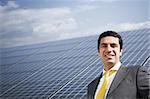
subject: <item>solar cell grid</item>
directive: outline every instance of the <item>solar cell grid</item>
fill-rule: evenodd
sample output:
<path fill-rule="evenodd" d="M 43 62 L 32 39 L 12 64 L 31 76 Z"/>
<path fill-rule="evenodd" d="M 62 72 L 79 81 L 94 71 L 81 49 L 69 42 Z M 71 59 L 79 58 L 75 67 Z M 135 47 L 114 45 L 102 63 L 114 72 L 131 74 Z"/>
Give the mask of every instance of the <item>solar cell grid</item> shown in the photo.
<path fill-rule="evenodd" d="M 38 77 L 40 78 L 43 78 L 44 76 L 42 76 L 40 75 L 40 77 L 39 76 L 35 77 L 33 76 L 32 80 L 33 80 L 33 78 L 35 79 L 35 78 L 38 79 Z M 59 73 L 61 75 L 64 74 L 69 69 L 66 69 L 66 71 L 64 73 L 61 74 L 61 72 Z M 48 73 L 45 72 L 41 74 L 43 75 L 43 74 L 46 73 L 46 75 L 49 75 Z M 58 77 L 56 77 L 57 79 L 62 76 L 61 76 L 58 75 Z M 23 90 L 25 90 L 25 88 L 23 87 Z M 76 71 L 73 69 L 73 71 Z M 18 89 L 21 89 L 21 88 L 18 88 Z M 54 83 L 55 84 L 58 82 Z M 62 69 L 60 71 L 62 71 Z M 77 71 L 79 71 L 79 69 Z M 72 75 L 70 75 L 72 77 Z M 69 78 L 68 76 L 67 78 Z M 55 78 L 53 78 L 54 80 Z M 70 72 L 73 73 L 73 72 Z M 34 80 L 37 81 L 37 80 Z M 50 72 L 50 70 L 49 71 Z M 58 71 L 59 72 L 59 71 Z M 40 74 L 40 73 L 39 74 Z M 70 74 L 70 73 L 69 73 Z M 62 77 L 63 78 L 63 77 Z M 67 81 L 67 80 L 66 80 Z M 30 85 L 30 84 L 29 84 Z M 25 86 L 25 85 L 24 85 Z"/>
<path fill-rule="evenodd" d="M 15 63 L 20 61 L 26 57 L 28 56 L 19 56 L 21 57 L 17 57 L 7 58 L 2 58 L 1 61 L 1 65 L 6 65 L 15 64 Z"/>
<path fill-rule="evenodd" d="M 39 62 L 35 62 L 23 63 L 19 63 L 15 65 L 15 69 L 13 66 L 8 68 L 2 70 L 4 71 L 0 72 L 4 74 L 7 73 L 16 73 L 20 72 L 20 73 L 24 72 L 33 71 L 38 69 L 42 67 L 48 63 L 40 61 Z"/>
<path fill-rule="evenodd" d="M 41 54 L 44 53 L 49 53 L 47 52 L 52 53 L 63 51 L 66 51 L 71 49 L 75 47 L 78 43 L 77 44 L 75 43 L 68 45 L 64 45 L 50 46 L 46 47 L 39 51 L 38 54 L 41 53 Z"/>
<path fill-rule="evenodd" d="M 26 56 L 34 53 L 38 51 L 40 49 L 33 49 L 35 50 L 31 49 L 27 49 L 29 50 L 22 50 L 10 52 L 4 53 L 6 52 L 2 53 L 2 57 L 5 58 L 12 58 L 16 56 L 16 57 L 19 56 Z"/>
<path fill-rule="evenodd" d="M 95 62 L 91 63 L 89 67 L 88 65 L 87 68 L 82 72 L 81 73 L 81 74 L 76 76 L 70 83 L 61 90 L 59 90 L 59 92 L 55 95 L 49 98 L 55 99 L 59 99 L 59 98 L 66 99 L 66 98 L 71 96 L 69 95 L 73 95 L 72 98 L 79 94 L 80 93 L 85 93 L 86 91 L 86 87 L 88 84 L 88 83 L 91 79 L 91 78 L 93 79 L 97 76 L 99 75 L 99 71 L 101 71 L 102 67 L 100 70 L 100 66 L 96 66 L 97 61 L 100 61 L 97 59 L 96 58 Z M 85 86 L 81 88 L 80 86 Z M 82 94 L 83 96 L 86 94 Z M 65 96 L 62 95 L 66 94 Z M 90 72 L 90 76 L 89 74 Z M 84 78 L 84 82 L 83 80 Z M 63 96 L 63 98 L 61 97 Z M 82 97 L 81 95 L 80 97 Z"/>
<path fill-rule="evenodd" d="M 79 46 L 75 47 L 75 49 L 79 49 L 92 48 L 96 48 L 97 44 L 97 40 L 96 42 L 97 38 L 94 39 L 96 40 L 89 41 L 85 41 L 81 43 L 80 44 Z"/>
<path fill-rule="evenodd" d="M 1 48 L 1 51 L 4 53 L 12 53 L 18 51 L 31 50 L 36 49 L 40 49 L 52 43 L 42 43 L 40 44 L 34 44 L 21 46 L 14 47 L 6 48 Z"/>
<path fill-rule="evenodd" d="M 128 41 L 127 44 L 135 43 L 139 41 L 141 37 L 144 37 L 142 35 L 139 35 L 139 36 L 132 36 L 132 37 L 126 38 L 126 40 L 125 41 Z M 129 42 L 128 40 L 130 40 Z M 126 42 L 125 43 L 126 43 Z"/>
<path fill-rule="evenodd" d="M 129 59 L 132 61 L 134 59 L 140 58 L 140 57 L 143 53 L 147 51 L 144 51 L 144 50 L 142 51 L 142 49 L 143 47 L 140 47 L 140 49 L 139 50 L 137 46 L 135 46 L 135 48 L 133 50 L 135 49 L 135 50 L 138 49 L 138 51 L 135 51 L 135 52 L 134 51 L 130 53 L 131 55 L 130 55 Z M 140 45 L 139 45 L 140 46 Z M 141 46 L 142 46 L 142 45 Z M 134 52 L 134 53 L 133 53 Z"/>
<path fill-rule="evenodd" d="M 149 40 L 143 37 L 144 36 L 140 37 L 140 36 L 135 39 L 133 37 L 132 40 L 134 40 L 135 43 L 130 42 L 132 43 L 130 44 L 126 44 L 125 42 L 124 47 L 125 45 L 124 49 L 124 52 L 129 51 L 139 51 L 139 49 L 147 49 L 148 47 L 147 43 L 145 43 Z M 140 40 L 143 42 L 138 42 Z M 144 41 L 141 40 L 144 39 Z M 128 39 L 127 40 L 128 42 Z"/>
<path fill-rule="evenodd" d="M 124 60 L 122 59 L 123 64 L 125 64 L 125 65 L 133 65 L 133 64 L 139 64 L 139 65 L 142 65 L 142 62 L 141 61 L 145 60 L 146 56 L 145 55 L 143 59 L 141 58 L 142 55 L 140 57 L 134 57 L 134 55 L 136 55 L 137 54 L 137 52 L 132 52 L 132 53 L 130 53 L 130 55 L 127 54 L 124 54 L 124 56 L 125 57 Z M 142 60 L 137 61 L 137 59 L 142 59 Z M 143 54 L 143 53 L 142 53 Z M 136 62 L 137 62 L 137 63 Z"/>
<path fill-rule="evenodd" d="M 125 43 L 129 43 L 129 44 L 136 41 L 134 40 L 137 39 L 138 36 L 141 36 L 139 38 L 143 36 L 147 39 L 148 39 L 147 34 L 148 36 L 150 32 L 149 31 L 149 30 L 144 31 L 146 30 L 141 31 L 143 32 L 140 31 L 136 32 L 138 31 L 134 31 L 124 32 L 126 33 L 122 32 L 120 34 L 122 35 L 124 42 Z M 136 40 L 137 42 L 140 40 Z M 144 40 L 143 38 L 142 40 Z M 128 39 L 128 40 L 127 41 L 127 39 Z M 129 42 L 129 40 L 130 40 L 130 41 Z"/>
<path fill-rule="evenodd" d="M 60 55 L 64 53 L 65 52 L 59 52 L 55 53 L 49 53 L 37 54 L 29 57 L 22 61 L 22 63 L 27 62 L 32 62 L 45 61 L 51 60 L 56 58 Z"/>
<path fill-rule="evenodd" d="M 12 51 L 10 51 L 10 53 L 8 51 L 6 55 L 3 55 L 3 57 L 6 56 L 8 57 L 9 56 L 10 57 L 10 56 L 17 55 L 17 53 L 20 53 L 21 55 L 24 55 L 24 54 L 29 54 L 29 55 L 32 54 L 32 52 L 37 52 L 37 49 L 34 49 L 34 51 L 30 49 L 29 50 L 19 50 L 19 51 L 15 51 L 12 53 Z M 11 65 L 11 61 L 13 61 L 13 63 L 15 63 L 20 60 L 16 60 L 16 61 L 13 60 L 14 59 L 14 57 L 11 57 L 11 58 L 6 58 L 5 60 L 2 61 L 5 62 L 5 60 L 8 60 L 8 61 L 6 61 L 7 65 L 9 61 Z M 34 59 L 34 58 L 31 58 Z M 4 64 L 1 64 L 4 65 Z M 55 49 L 55 50 L 57 50 Z M 40 49 L 41 50 L 41 49 Z M 31 52 L 31 53 L 30 52 Z M 3 59 L 4 59 L 4 58 Z M 8 59 L 9 59 L 9 60 Z"/>
<path fill-rule="evenodd" d="M 146 44 L 147 40 L 143 41 L 145 42 L 138 43 L 140 42 L 130 44 L 126 44 L 124 47 L 123 53 L 124 52 L 126 52 L 124 53 L 129 52 L 127 53 L 135 51 L 139 51 L 139 49 L 146 50 L 148 50 L 148 46 L 149 46 L 147 42 Z M 142 44 L 137 46 L 136 47 L 137 44 Z M 133 46 L 134 46 L 134 47 L 133 48 Z"/>
<path fill-rule="evenodd" d="M 61 58 L 70 57 L 78 57 L 87 56 L 91 55 L 91 56 L 95 54 L 94 52 L 95 52 L 94 48 L 90 48 L 86 49 L 76 49 L 69 52 L 65 55 L 60 57 L 63 57 Z"/>
<path fill-rule="evenodd" d="M 6 71 L 8 72 L 10 70 L 11 70 L 11 72 L 13 72 L 13 69 L 15 70 L 19 69 L 19 67 L 20 67 L 20 69 L 23 69 L 25 71 L 29 72 L 29 71 L 27 71 L 26 69 L 31 69 L 32 70 L 32 68 L 35 69 L 34 66 L 36 67 L 38 67 L 38 65 L 42 66 L 43 65 L 38 63 L 37 66 L 34 65 L 31 65 L 31 67 L 29 68 L 28 63 L 25 64 L 25 66 L 20 66 L 20 64 L 17 64 L 19 67 L 17 67 L 15 66 L 16 68 L 13 67 L 13 68 L 11 68 L 8 70 L 8 67 L 7 70 L 5 70 Z M 22 77 L 21 74 L 20 77 L 24 78 L 24 77 Z M 27 67 L 26 69 L 24 68 L 26 66 Z M 22 72 L 19 70 L 20 72 Z M 33 67 L 31 68 L 31 67 Z M 37 63 L 37 62 L 36 62 Z M 28 66 L 28 67 L 27 66 Z M 22 67 L 23 67 L 23 68 Z M 4 71 L 4 70 L 3 70 Z"/>
<path fill-rule="evenodd" d="M 93 41 L 97 41 L 98 35 L 90 35 L 92 36 L 88 36 L 87 40 L 90 42 Z"/>

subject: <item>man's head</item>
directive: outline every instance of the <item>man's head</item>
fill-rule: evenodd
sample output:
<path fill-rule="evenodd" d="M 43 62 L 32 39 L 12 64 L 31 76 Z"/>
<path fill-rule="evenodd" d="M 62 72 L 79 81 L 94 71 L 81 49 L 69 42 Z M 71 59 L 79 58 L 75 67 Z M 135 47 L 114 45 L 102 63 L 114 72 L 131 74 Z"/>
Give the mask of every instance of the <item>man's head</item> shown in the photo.
<path fill-rule="evenodd" d="M 108 67 L 104 69 L 110 68 L 109 69 L 114 66 L 114 65 L 120 61 L 120 56 L 122 55 L 122 51 L 123 43 L 121 36 L 117 33 L 113 31 L 105 31 L 107 32 L 103 32 L 99 37 L 98 42 L 98 51 L 100 58 L 101 56 L 102 62 L 103 62 L 105 67 L 107 66 Z"/>

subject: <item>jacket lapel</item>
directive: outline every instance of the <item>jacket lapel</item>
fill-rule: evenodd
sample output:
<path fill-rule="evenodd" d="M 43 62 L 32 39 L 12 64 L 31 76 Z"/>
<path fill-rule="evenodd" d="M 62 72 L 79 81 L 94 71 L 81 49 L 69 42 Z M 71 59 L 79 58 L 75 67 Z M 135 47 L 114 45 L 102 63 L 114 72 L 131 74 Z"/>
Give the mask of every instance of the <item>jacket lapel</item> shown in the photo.
<path fill-rule="evenodd" d="M 95 99 L 94 98 L 96 91 L 98 85 L 101 77 L 102 77 L 102 72 L 101 75 L 94 80 L 90 85 L 90 90 L 89 88 L 90 94 L 92 97 L 91 99 Z"/>
<path fill-rule="evenodd" d="M 118 71 L 112 83 L 108 92 L 109 95 L 112 91 L 113 92 L 114 89 L 117 88 L 117 87 L 126 76 L 127 75 L 129 70 L 127 69 L 129 68 L 125 67 L 121 66 Z"/>

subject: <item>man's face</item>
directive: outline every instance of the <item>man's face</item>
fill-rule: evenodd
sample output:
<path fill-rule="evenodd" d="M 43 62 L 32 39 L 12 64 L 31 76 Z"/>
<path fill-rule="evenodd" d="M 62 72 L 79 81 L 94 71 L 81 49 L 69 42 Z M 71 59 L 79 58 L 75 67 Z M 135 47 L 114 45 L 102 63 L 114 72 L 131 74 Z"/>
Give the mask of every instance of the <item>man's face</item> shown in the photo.
<path fill-rule="evenodd" d="M 100 43 L 99 52 L 99 56 L 101 57 L 102 61 L 104 64 L 104 66 L 113 66 L 118 62 L 120 61 L 120 57 L 122 53 L 122 50 L 120 51 L 119 39 L 116 37 L 111 36 L 107 36 L 107 37 L 102 38 Z"/>

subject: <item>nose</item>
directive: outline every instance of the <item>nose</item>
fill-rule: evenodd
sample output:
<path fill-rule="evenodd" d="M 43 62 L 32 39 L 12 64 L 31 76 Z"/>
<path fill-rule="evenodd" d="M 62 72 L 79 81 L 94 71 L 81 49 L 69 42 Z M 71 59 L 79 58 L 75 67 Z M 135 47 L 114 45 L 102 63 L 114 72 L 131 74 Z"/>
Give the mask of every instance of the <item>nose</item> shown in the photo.
<path fill-rule="evenodd" d="M 108 51 L 106 52 L 111 52 L 112 50 L 112 48 L 109 44 L 106 49 Z"/>

